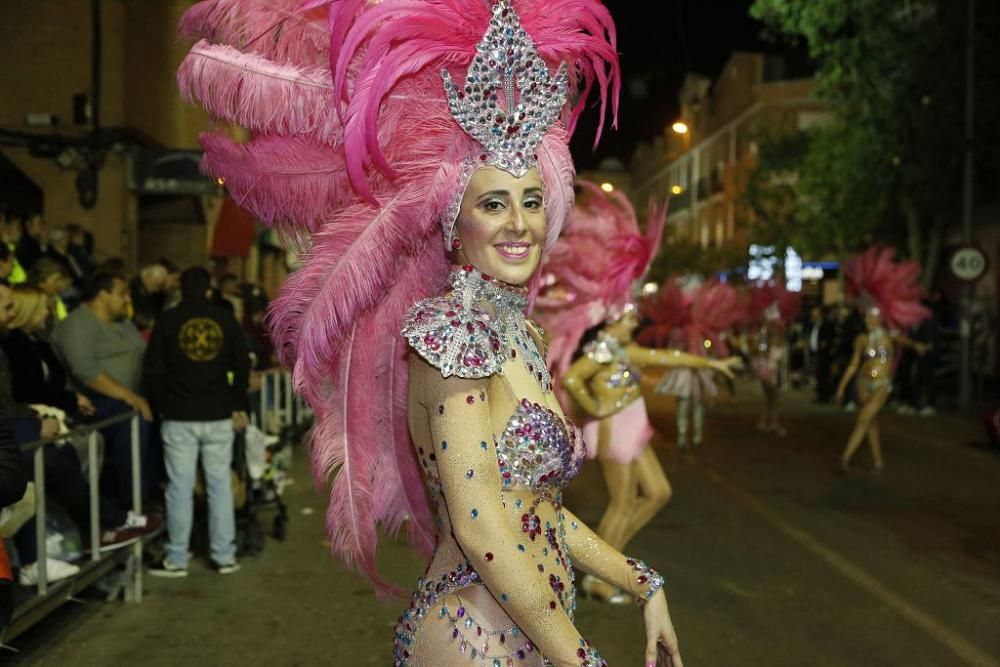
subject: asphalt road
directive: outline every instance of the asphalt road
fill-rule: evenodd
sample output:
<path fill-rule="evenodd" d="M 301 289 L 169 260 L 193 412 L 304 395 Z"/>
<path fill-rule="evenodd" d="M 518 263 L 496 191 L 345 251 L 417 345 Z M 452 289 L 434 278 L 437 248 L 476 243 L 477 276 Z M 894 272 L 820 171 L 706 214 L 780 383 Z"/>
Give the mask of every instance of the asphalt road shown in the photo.
<path fill-rule="evenodd" d="M 693 454 L 679 454 L 673 446 L 671 404 L 652 400 L 650 410 L 664 431 L 654 443 L 675 488 L 674 499 L 628 549 L 662 571 L 688 667 L 1000 666 L 1000 457 L 973 444 L 982 438 L 977 423 L 952 415 L 924 418 L 886 414 L 882 425 L 887 466 L 881 480 L 860 472 L 846 479 L 834 475 L 834 464 L 853 420 L 838 408 L 812 406 L 804 395 L 792 392 L 787 396 L 786 438 L 769 437 L 754 430 L 759 394 L 751 383 L 738 383 L 739 403 L 717 405 L 707 412 L 706 444 Z M 391 628 L 404 602 L 377 602 L 367 587 L 328 556 L 322 532 L 322 499 L 312 490 L 300 451 L 295 464 L 297 483 L 285 493 L 292 511 L 288 541 L 268 543 L 262 555 L 244 561 L 241 573 L 223 578 L 198 565 L 186 580 L 147 580 L 147 599 L 139 606 L 92 601 L 66 607 L 42 627 L 14 642 L 21 654 L 0 659 L 10 665 L 66 666 L 175 665 L 361 666 L 390 664 Z M 578 624 L 613 667 L 641 665 L 643 640 L 640 613 L 632 607 L 608 608 L 583 599 L 578 608 Z M 569 490 L 566 504 L 592 524 L 599 518 L 605 498 L 599 469 L 591 464 Z M 404 546 L 386 543 L 380 559 L 402 587 L 409 588 L 422 569 L 418 558 Z M 857 459 L 859 470 L 869 463 L 864 448 Z"/>

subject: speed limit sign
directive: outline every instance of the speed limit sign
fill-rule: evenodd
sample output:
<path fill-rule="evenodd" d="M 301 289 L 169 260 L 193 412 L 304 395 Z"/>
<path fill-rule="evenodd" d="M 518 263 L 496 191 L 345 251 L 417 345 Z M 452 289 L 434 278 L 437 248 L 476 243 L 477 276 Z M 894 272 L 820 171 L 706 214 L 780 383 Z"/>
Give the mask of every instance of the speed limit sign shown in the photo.
<path fill-rule="evenodd" d="M 977 247 L 969 245 L 960 247 L 953 252 L 950 257 L 949 266 L 952 273 L 957 279 L 967 282 L 977 281 L 985 273 L 987 266 L 987 259 L 984 253 Z"/>

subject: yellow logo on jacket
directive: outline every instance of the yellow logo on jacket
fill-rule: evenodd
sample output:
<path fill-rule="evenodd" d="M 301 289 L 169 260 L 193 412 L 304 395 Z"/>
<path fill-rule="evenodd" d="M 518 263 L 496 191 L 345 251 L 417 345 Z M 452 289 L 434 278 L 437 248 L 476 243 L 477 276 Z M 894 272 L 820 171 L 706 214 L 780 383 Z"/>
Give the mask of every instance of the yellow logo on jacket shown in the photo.
<path fill-rule="evenodd" d="M 222 330 L 218 323 L 208 318 L 194 318 L 185 322 L 179 332 L 179 344 L 182 351 L 192 361 L 202 362 L 214 360 L 221 353 L 224 337 Z"/>

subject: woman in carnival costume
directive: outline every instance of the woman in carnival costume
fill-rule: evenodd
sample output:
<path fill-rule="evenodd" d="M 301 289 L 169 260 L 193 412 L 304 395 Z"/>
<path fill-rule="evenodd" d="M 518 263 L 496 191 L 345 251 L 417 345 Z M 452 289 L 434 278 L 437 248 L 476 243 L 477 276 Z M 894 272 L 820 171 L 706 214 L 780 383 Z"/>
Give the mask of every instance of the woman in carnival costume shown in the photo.
<path fill-rule="evenodd" d="M 566 230 L 547 257 L 542 273 L 544 286 L 537 302 L 537 315 L 550 333 L 549 361 L 556 379 L 561 381 L 564 409 L 588 422 L 583 432 L 590 457 L 599 459 L 609 492 L 609 504 L 596 532 L 616 549 L 623 549 L 669 500 L 672 490 L 653 450 L 647 446 L 653 434 L 639 386 L 641 368 L 693 367 L 728 373 L 736 360 L 719 362 L 673 350 L 644 348 L 632 341 L 638 322 L 636 308 L 631 298 L 638 281 L 644 276 L 657 250 L 666 212 L 652 205 L 645 235 L 641 234 L 633 207 L 626 197 L 618 192 L 608 196 L 592 183 L 580 182 L 585 199 L 572 210 Z M 587 594 L 612 603 L 625 603 L 629 598 L 614 582 L 587 576 L 581 586 Z"/>
<path fill-rule="evenodd" d="M 930 311 L 920 303 L 925 293 L 917 282 L 921 267 L 914 261 L 895 263 L 895 249 L 875 246 L 849 259 L 843 266 L 849 296 L 855 299 L 864 317 L 866 330 L 855 338 L 852 358 L 840 382 L 836 396 L 837 403 L 842 403 L 847 384 L 858 373 L 857 390 L 860 407 L 855 425 L 840 459 L 840 471 L 848 472 L 851 459 L 866 437 L 872 452 L 874 473 L 881 473 L 883 463 L 878 415 L 891 394 L 898 346 L 910 346 L 922 355 L 927 351 L 927 346 L 913 341 L 901 333 L 930 316 Z"/>
<path fill-rule="evenodd" d="M 801 303 L 801 295 L 787 290 L 784 286 L 776 283 L 763 283 L 751 287 L 748 319 L 757 323 L 748 334 L 748 355 L 753 373 L 761 383 L 764 400 L 763 410 L 757 425 L 758 430 L 784 436 L 786 432 L 779 422 L 780 396 L 786 379 L 787 357 L 787 329 L 797 316 Z"/>
<path fill-rule="evenodd" d="M 217 117 L 250 129 L 252 139 L 238 144 L 219 132 L 203 136 L 205 171 L 221 179 L 240 204 L 304 242 L 304 266 L 287 279 L 270 314 L 276 349 L 317 418 L 310 449 L 317 481 L 333 481 L 326 522 L 335 554 L 367 576 L 381 592 L 393 590 L 376 569 L 377 527 L 404 532 L 431 561 L 395 631 L 394 663 L 416 667 L 477 664 L 491 667 L 606 664 L 574 626 L 574 566 L 623 588 L 644 606 L 646 663 L 654 664 L 660 650 L 682 665 L 659 573 L 609 546 L 561 504 L 561 490 L 578 472 L 586 452 L 555 398 L 538 333 L 524 315 L 543 249 L 554 244 L 575 197 L 568 139 L 592 87 L 616 101 L 620 84 L 613 22 L 598 0 L 232 0 L 207 0 L 190 9 L 181 28 L 197 41 L 179 72 L 182 91 Z"/>
<path fill-rule="evenodd" d="M 725 283 L 711 282 L 684 290 L 675 276 L 666 280 L 658 292 L 643 302 L 641 309 L 646 322 L 637 335 L 637 340 L 640 344 L 685 350 L 696 356 L 707 357 L 711 354 L 720 357 L 730 356 L 725 334 L 737 323 L 740 317 L 739 296 L 734 288 Z M 656 388 L 656 393 L 675 396 L 677 400 L 676 421 L 678 448 L 685 449 L 688 445 L 688 434 L 690 429 L 693 446 L 698 447 L 702 444 L 704 413 L 704 400 L 718 395 L 712 371 L 704 368 L 676 367 L 667 370 Z"/>

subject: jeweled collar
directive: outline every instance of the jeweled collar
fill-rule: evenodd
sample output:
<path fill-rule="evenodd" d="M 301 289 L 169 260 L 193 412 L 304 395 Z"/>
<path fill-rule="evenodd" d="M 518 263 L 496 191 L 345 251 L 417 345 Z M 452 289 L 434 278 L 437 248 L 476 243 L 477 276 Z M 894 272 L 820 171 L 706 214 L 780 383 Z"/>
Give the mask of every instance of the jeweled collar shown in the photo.
<path fill-rule="evenodd" d="M 486 302 L 494 308 L 498 316 L 501 310 L 515 310 L 523 318 L 527 303 L 527 288 L 515 286 L 493 278 L 470 265 L 452 267 L 449 277 L 449 281 L 454 294 L 461 298 L 463 302 L 471 303 Z"/>
<path fill-rule="evenodd" d="M 552 388 L 552 380 L 543 355 L 528 329 L 525 316 L 529 292 L 526 288 L 508 284 L 483 273 L 471 265 L 453 267 L 449 277 L 453 295 L 466 306 L 479 305 L 489 306 L 496 331 L 508 356 L 515 359 L 519 356 L 526 369 L 536 378 L 544 392 L 549 393 Z"/>

